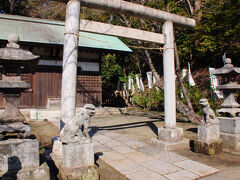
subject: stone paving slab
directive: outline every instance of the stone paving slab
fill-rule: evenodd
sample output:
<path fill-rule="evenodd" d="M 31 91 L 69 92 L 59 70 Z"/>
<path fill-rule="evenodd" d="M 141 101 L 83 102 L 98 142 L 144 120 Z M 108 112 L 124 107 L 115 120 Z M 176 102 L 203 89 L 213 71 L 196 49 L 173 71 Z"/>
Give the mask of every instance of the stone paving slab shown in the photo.
<path fill-rule="evenodd" d="M 124 143 L 128 142 L 130 140 L 128 136 L 122 135 L 118 136 L 111 136 L 112 138 L 121 142 Z"/>
<path fill-rule="evenodd" d="M 182 169 L 178 167 L 164 161 L 163 161 L 156 159 L 155 160 L 149 161 L 148 161 L 141 163 L 143 165 L 149 169 L 150 169 L 155 172 L 161 175 L 162 175 L 178 171 L 182 170 Z"/>
<path fill-rule="evenodd" d="M 104 144 L 112 140 L 112 138 L 99 134 L 94 136 L 93 135 L 92 139 L 97 141 L 101 143 L 102 144 Z"/>
<path fill-rule="evenodd" d="M 122 143 L 116 140 L 112 139 L 111 140 L 105 143 L 104 145 L 110 148 L 112 148 L 116 146 L 119 146 L 124 145 Z"/>
<path fill-rule="evenodd" d="M 191 180 L 199 178 L 199 176 L 186 170 L 181 170 L 183 171 L 180 171 L 164 175 L 164 176 L 170 180 Z"/>
<path fill-rule="evenodd" d="M 160 160 L 165 161 L 171 163 L 179 162 L 180 161 L 187 160 L 187 158 L 183 156 L 178 155 L 169 151 L 164 151 L 160 152 L 154 155 L 152 155 Z"/>
<path fill-rule="evenodd" d="M 149 170 L 142 170 L 144 171 L 140 171 L 133 173 L 125 175 L 131 180 L 167 180 L 166 178 L 156 173 Z M 182 180 L 184 180 L 183 178 Z"/>
<path fill-rule="evenodd" d="M 175 180 L 191 180 L 206 176 L 217 172 L 217 169 L 213 168 L 197 162 L 190 160 L 185 157 L 176 154 L 172 152 L 162 150 L 161 147 L 147 144 L 140 141 L 134 140 L 129 137 L 128 136 L 112 132 L 103 132 L 100 134 L 96 134 L 96 137 L 93 136 L 94 148 L 95 153 L 97 151 L 99 155 L 99 158 L 121 173 L 131 180 L 162 180 L 166 179 Z M 102 147 L 102 151 L 100 151 Z"/>
<path fill-rule="evenodd" d="M 134 152 L 135 152 L 137 151 L 132 148 L 126 145 L 122 144 L 123 145 L 113 147 L 112 149 L 115 150 L 115 151 L 120 153 L 123 154 Z"/>
<path fill-rule="evenodd" d="M 100 144 L 101 145 L 94 145 L 94 153 L 102 152 L 111 151 L 111 149 L 105 146 Z"/>
<path fill-rule="evenodd" d="M 141 162 L 150 161 L 156 159 L 152 156 L 148 155 L 148 154 L 137 151 L 135 152 L 125 154 L 126 157 L 140 163 Z"/>
<path fill-rule="evenodd" d="M 127 158 L 123 159 L 122 159 L 114 161 L 110 161 L 109 164 L 114 168 L 118 170 L 123 174 L 125 175 L 130 173 L 134 173 L 142 170 L 146 170 L 146 168 L 145 168 L 139 164 L 129 159 L 125 159 Z"/>
<path fill-rule="evenodd" d="M 151 155 L 153 155 L 153 156 L 157 154 L 161 151 L 163 151 L 159 148 L 156 148 L 151 146 L 147 146 L 145 147 L 139 148 L 138 150 L 144 153 Z"/>
<path fill-rule="evenodd" d="M 124 143 L 126 144 L 133 148 L 134 149 L 141 148 L 142 147 L 146 147 L 147 145 L 148 144 L 138 141 L 129 141 L 129 140 Z"/>
<path fill-rule="evenodd" d="M 114 151 L 106 151 L 108 152 L 103 152 L 103 154 L 99 157 L 106 162 L 111 161 L 123 159 L 124 159 L 126 158 L 122 155 Z"/>
<path fill-rule="evenodd" d="M 185 161 L 181 161 L 173 164 L 175 165 L 182 168 L 194 173 L 200 176 L 204 176 L 216 173 L 217 171 L 218 173 L 218 170 L 209 166 L 205 165 L 201 163 L 195 162 L 197 161 L 187 160 L 183 160 Z"/>

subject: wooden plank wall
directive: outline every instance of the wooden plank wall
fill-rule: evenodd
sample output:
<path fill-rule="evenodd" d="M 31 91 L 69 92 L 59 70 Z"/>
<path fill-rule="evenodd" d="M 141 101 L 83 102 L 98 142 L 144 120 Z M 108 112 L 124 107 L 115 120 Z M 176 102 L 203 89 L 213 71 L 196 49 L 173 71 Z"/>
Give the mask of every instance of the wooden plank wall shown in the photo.
<path fill-rule="evenodd" d="M 26 91 L 22 93 L 20 100 L 20 108 L 46 108 L 48 98 L 61 98 L 61 78 L 62 72 L 52 72 L 43 71 L 41 72 L 37 72 L 33 74 L 31 73 L 22 74 L 21 79 L 31 84 L 31 89 Z M 77 107 L 81 107 L 88 103 L 94 104 L 96 106 L 102 106 L 102 90 L 101 79 L 100 75 L 96 74 L 90 75 L 86 75 L 78 74 L 77 81 Z M 4 108 L 4 101 L 2 97 L 0 97 L 0 107 Z"/>

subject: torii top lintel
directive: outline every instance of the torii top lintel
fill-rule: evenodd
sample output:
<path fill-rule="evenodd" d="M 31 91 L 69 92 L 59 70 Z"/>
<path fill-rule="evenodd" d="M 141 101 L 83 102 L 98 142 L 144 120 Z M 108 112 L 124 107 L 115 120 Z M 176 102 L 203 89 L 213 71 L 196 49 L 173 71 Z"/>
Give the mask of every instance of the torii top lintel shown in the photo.
<path fill-rule="evenodd" d="M 156 9 L 133 3 L 121 0 L 79 0 L 83 6 L 89 7 L 91 8 L 100 9 L 117 13 L 120 13 L 125 14 L 131 16 L 149 19 L 152 20 L 159 22 L 166 21 L 171 21 L 176 24 L 189 27 L 194 27 L 196 26 L 196 22 L 194 19 L 181 16 L 164 11 Z M 52 0 L 54 1 L 67 2 L 67 0 Z"/>

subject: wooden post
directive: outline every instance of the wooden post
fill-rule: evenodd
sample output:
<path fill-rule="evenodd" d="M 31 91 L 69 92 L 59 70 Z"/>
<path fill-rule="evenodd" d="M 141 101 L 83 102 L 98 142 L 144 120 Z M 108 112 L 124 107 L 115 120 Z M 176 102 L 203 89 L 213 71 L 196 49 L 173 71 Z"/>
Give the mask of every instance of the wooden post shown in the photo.
<path fill-rule="evenodd" d="M 78 35 L 79 31 L 80 17 L 80 2 L 77 0 L 70 0 L 67 5 L 66 14 L 65 30 L 64 39 L 64 44 L 63 65 L 62 79 L 62 83 L 61 106 L 61 121 L 65 123 L 70 120 L 75 116 L 76 104 L 76 93 L 77 71 L 78 49 L 79 38 Z"/>

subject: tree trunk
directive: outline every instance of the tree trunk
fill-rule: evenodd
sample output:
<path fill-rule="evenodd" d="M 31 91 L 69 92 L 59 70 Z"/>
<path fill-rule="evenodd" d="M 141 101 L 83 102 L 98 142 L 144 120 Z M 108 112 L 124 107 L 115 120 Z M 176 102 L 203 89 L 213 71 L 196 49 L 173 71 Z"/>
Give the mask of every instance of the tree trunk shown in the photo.
<path fill-rule="evenodd" d="M 192 16 L 194 12 L 193 8 L 189 0 L 186 0 L 188 4 L 190 13 L 191 17 Z"/>
<path fill-rule="evenodd" d="M 201 8 L 202 4 L 202 0 L 195 0 L 195 10 L 194 11 L 196 18 L 197 23 L 199 23 L 201 21 L 202 17 L 202 13 Z"/>
<path fill-rule="evenodd" d="M 15 6 L 15 0 L 9 0 L 9 14 L 13 14 L 13 13 Z"/>
<path fill-rule="evenodd" d="M 186 102 L 190 110 L 193 111 L 193 109 L 191 101 L 188 95 L 188 92 L 183 83 L 182 80 L 180 73 L 180 64 L 178 52 L 177 48 L 176 43 L 174 43 L 175 57 L 176 69 L 176 73 L 179 84 L 182 90 L 184 96 L 186 100 Z"/>

